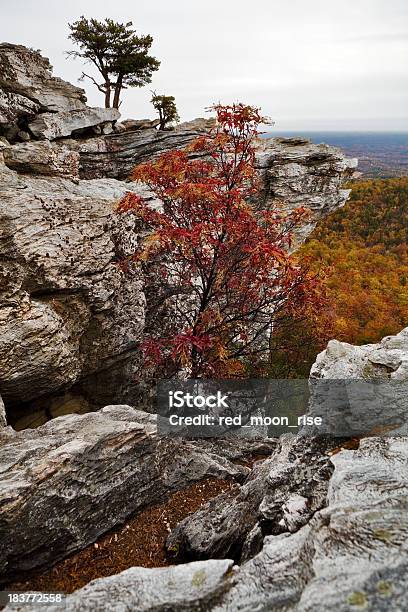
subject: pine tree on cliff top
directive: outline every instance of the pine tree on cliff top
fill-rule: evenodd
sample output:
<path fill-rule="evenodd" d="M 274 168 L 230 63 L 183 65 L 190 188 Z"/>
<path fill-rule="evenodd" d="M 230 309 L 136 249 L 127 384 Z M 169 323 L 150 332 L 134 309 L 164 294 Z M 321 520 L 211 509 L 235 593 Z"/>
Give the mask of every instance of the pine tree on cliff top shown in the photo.
<path fill-rule="evenodd" d="M 94 65 L 104 80 L 100 84 L 95 78 L 83 72 L 81 78 L 89 78 L 94 84 L 105 95 L 105 108 L 119 108 L 121 92 L 128 87 L 141 87 L 151 82 L 152 74 L 160 67 L 160 62 L 148 53 L 154 39 L 149 35 L 137 35 L 132 26 L 132 22 L 119 23 L 107 18 L 103 22 L 95 19 L 87 19 L 83 15 L 79 20 L 69 25 L 70 32 L 69 38 L 81 49 L 77 51 L 69 51 L 68 55 L 81 58 Z"/>

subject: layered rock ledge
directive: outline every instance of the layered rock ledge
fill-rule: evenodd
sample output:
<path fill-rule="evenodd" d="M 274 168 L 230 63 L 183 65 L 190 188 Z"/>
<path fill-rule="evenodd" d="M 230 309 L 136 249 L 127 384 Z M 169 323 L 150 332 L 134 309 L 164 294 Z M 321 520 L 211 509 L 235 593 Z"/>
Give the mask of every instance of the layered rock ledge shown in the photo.
<path fill-rule="evenodd" d="M 162 611 L 195 610 L 201 605 L 214 612 L 273 610 L 304 612 L 324 611 L 379 610 L 398 612 L 406 609 L 408 602 L 406 579 L 408 567 L 408 437 L 373 437 L 361 439 L 356 449 L 338 448 L 326 452 L 327 443 L 321 440 L 320 453 L 314 441 L 303 436 L 282 438 L 272 456 L 262 464 L 257 464 L 241 488 L 240 499 L 228 509 L 221 496 L 181 523 L 175 533 L 188 534 L 201 517 L 200 554 L 204 554 L 202 544 L 211 545 L 218 539 L 220 557 L 232 551 L 228 539 L 238 533 L 247 533 L 246 554 L 238 567 L 232 559 L 204 560 L 161 569 L 132 568 L 114 576 L 98 579 L 67 597 L 66 609 L 71 611 L 103 609 L 108 605 L 110 610 L 136 609 Z M 352 377 L 363 378 L 367 361 L 377 363 L 381 349 L 381 361 L 395 361 L 397 350 L 400 367 L 408 358 L 408 328 L 398 335 L 386 338 L 380 344 L 357 347 L 332 343 L 319 357 L 314 368 L 315 376 L 344 377 L 344 368 L 353 364 Z M 269 536 L 262 532 L 265 517 L 269 517 Z M 219 522 L 214 512 L 218 506 L 223 519 Z M 308 488 L 299 489 L 303 482 Z M 229 511 L 230 521 L 224 520 Z M 249 517 L 245 527 L 243 518 Z"/>
<path fill-rule="evenodd" d="M 0 581 L 11 580 L 32 569 L 48 566 L 74 551 L 85 547 L 111 528 L 142 508 L 166 499 L 169 494 L 210 476 L 242 482 L 251 470 L 239 463 L 249 453 L 271 453 L 276 441 L 244 441 L 239 447 L 231 442 L 189 441 L 178 439 L 162 439 L 156 435 L 156 417 L 126 406 L 108 406 L 99 411 L 83 415 L 68 415 L 54 419 L 34 430 L 15 431 L 10 427 L 0 429 Z"/>
<path fill-rule="evenodd" d="M 242 485 L 234 504 L 223 504 L 223 496 L 213 499 L 203 508 L 180 523 L 171 537 L 183 535 L 199 555 L 229 556 L 234 551 L 230 541 L 246 535 L 239 566 L 236 559 L 209 559 L 158 569 L 131 568 L 115 576 L 98 579 L 67 597 L 66 610 L 139 609 L 159 611 L 196 610 L 198 605 L 215 612 L 264 610 L 348 612 L 361 609 L 397 612 L 406 609 L 408 600 L 406 581 L 408 566 L 408 437 L 371 437 L 360 439 L 354 448 L 346 448 L 347 444 L 328 450 L 328 440 L 286 436 L 270 447 L 271 457 L 261 464 L 256 464 Z M 332 343 L 319 357 L 315 366 L 321 376 L 344 377 L 344 366 L 353 362 L 352 377 L 362 378 L 367 360 L 378 361 L 378 346 L 382 349 L 381 360 L 389 362 L 397 354 L 402 365 L 408 359 L 407 329 L 396 336 L 386 338 L 380 344 L 361 347 L 345 346 L 335 354 Z M 53 465 L 51 451 L 45 450 L 40 461 L 35 457 L 28 462 L 30 472 L 22 462 L 15 459 L 14 487 L 19 483 L 14 496 L 19 500 L 31 486 L 21 476 L 41 473 L 47 476 Z M 112 435 L 114 440 L 126 436 L 125 450 L 136 434 L 149 445 L 139 426 L 127 423 L 130 408 L 107 408 L 98 418 L 123 419 L 121 430 Z M 181 482 L 190 472 L 183 460 L 182 446 L 170 451 L 181 455 L 181 460 L 171 459 L 159 484 Z M 244 476 L 233 472 L 238 469 L 216 459 L 211 473 L 235 478 Z M 198 460 L 203 473 L 208 473 L 208 449 L 204 445 L 200 459 L 190 446 L 191 467 Z M 103 464 L 110 452 L 90 439 L 86 444 L 98 449 Z M 218 440 L 218 451 L 224 456 L 234 448 Z M 68 454 L 85 442 L 77 433 L 79 442 L 68 441 Z M 74 416 L 56 420 L 55 424 L 73 423 L 81 417 Z M 77 463 L 60 466 L 64 478 Z M 95 476 L 85 453 L 83 462 L 88 474 Z M 61 517 L 51 516 L 50 525 L 65 524 Z M 170 458 L 162 448 L 158 456 L 167 462 Z M 42 513 L 33 511 L 32 516 L 41 522 Z M 154 489 L 141 486 L 147 496 Z M 47 432 L 52 423 L 37 430 Z M 145 427 L 149 427 L 150 417 L 145 416 Z M 11 520 L 13 507 L 9 505 L 8 515 Z M 24 444 L 29 445 L 32 431 Z M 59 483 L 57 472 L 52 478 Z M 62 448 L 56 456 L 63 457 Z"/>

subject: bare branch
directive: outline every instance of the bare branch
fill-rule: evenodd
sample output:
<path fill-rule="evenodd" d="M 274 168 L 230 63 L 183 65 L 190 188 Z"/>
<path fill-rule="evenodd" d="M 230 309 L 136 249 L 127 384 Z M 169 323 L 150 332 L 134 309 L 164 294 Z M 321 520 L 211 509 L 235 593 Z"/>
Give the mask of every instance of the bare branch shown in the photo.
<path fill-rule="evenodd" d="M 106 88 L 103 84 L 99 84 L 93 77 L 83 72 L 82 73 L 81 80 L 85 78 L 87 78 L 91 80 L 95 85 L 102 93 L 106 93 Z"/>

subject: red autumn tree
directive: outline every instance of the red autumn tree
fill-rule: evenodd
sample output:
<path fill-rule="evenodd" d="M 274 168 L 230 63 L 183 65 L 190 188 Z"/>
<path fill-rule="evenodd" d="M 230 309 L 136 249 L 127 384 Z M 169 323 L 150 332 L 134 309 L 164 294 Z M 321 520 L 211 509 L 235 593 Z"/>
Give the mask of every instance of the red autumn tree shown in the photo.
<path fill-rule="evenodd" d="M 288 213 L 274 204 L 267 208 L 260 205 L 258 176 L 254 166 L 255 148 L 259 126 L 266 121 L 257 108 L 240 104 L 213 106 L 217 119 L 216 127 L 209 133 L 198 138 L 187 150 L 167 152 L 155 161 L 140 165 L 133 171 L 133 179 L 147 184 L 161 203 L 161 209 L 154 208 L 136 194 L 128 193 L 119 204 L 119 212 L 137 215 L 150 232 L 132 258 L 141 262 L 153 276 L 160 279 L 161 300 L 169 305 L 170 317 L 165 326 L 155 330 L 143 345 L 147 362 L 163 365 L 168 376 L 180 373 L 192 377 L 226 377 L 265 372 L 271 359 L 272 337 L 285 317 L 290 304 L 291 317 L 296 310 L 312 312 L 318 302 L 315 282 L 289 252 L 293 230 L 308 214 L 303 207 Z"/>

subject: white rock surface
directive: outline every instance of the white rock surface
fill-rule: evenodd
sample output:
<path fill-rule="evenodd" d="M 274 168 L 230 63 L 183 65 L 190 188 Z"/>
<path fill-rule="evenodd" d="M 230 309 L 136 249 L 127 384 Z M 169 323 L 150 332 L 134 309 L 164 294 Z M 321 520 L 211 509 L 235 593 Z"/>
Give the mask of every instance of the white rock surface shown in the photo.
<path fill-rule="evenodd" d="M 344 378 L 348 379 L 352 378 L 363 379 L 379 377 L 386 377 L 392 380 L 401 381 L 408 380 L 408 327 L 395 336 L 385 337 L 380 343 L 360 346 L 356 346 L 335 340 L 331 340 L 325 350 L 318 355 L 316 361 L 311 370 L 311 378 L 340 379 Z"/>
<path fill-rule="evenodd" d="M 146 601 L 145 610 L 200 610 L 200 591 L 196 592 L 196 604 L 185 584 L 193 584 L 192 575 L 199 567 L 201 579 L 194 582 L 211 584 L 203 610 L 215 612 L 252 612 L 256 610 L 290 612 L 350 612 L 361 610 L 380 612 L 401 612 L 407 609 L 408 599 L 407 583 L 408 553 L 408 438 L 382 440 L 371 438 L 361 441 L 359 450 L 344 450 L 333 456 L 334 472 L 330 480 L 327 507 L 314 515 L 309 523 L 295 532 L 265 537 L 261 553 L 231 571 L 232 560 L 195 562 L 161 570 L 133 568 L 114 576 L 93 581 L 67 598 L 67 610 L 105 609 L 116 611 L 136 609 Z M 221 571 L 215 581 L 210 577 L 215 568 Z M 152 584 L 157 596 L 152 600 Z M 170 575 L 173 589 L 168 589 Z"/>
<path fill-rule="evenodd" d="M 264 195 L 266 202 L 280 202 L 284 210 L 292 210 L 300 206 L 308 208 L 311 212 L 308 222 L 303 224 L 296 232 L 296 239 L 295 246 L 303 242 L 313 230 L 319 220 L 329 213 L 344 205 L 347 200 L 350 191 L 342 188 L 344 177 L 352 175 L 358 163 L 358 159 L 346 159 L 340 150 L 325 144 L 314 144 L 307 140 L 300 138 L 273 138 L 262 140 L 256 159 L 256 163 L 265 184 Z"/>
<path fill-rule="evenodd" d="M 55 113 L 43 113 L 39 115 L 29 124 L 29 128 L 32 134 L 37 138 L 41 140 L 52 140 L 69 136 L 74 132 L 88 128 L 108 122 L 116 121 L 120 116 L 118 109 L 108 108 L 86 108 L 82 109 Z"/>
<path fill-rule="evenodd" d="M 182 489 L 195 482 L 211 476 L 242 481 L 251 470 L 227 458 L 228 450 L 220 443 L 218 448 L 209 441 L 188 441 L 180 439 L 162 439 L 157 436 L 156 417 L 127 406 L 108 406 L 99 411 L 81 415 L 68 415 L 56 418 L 36 429 L 15 432 L 10 426 L 0 430 L 0 582 L 17 576 L 30 569 L 46 566 L 91 543 L 100 535 L 123 521 L 130 515 L 149 505 L 164 501 L 171 492 Z M 238 457 L 245 455 L 245 445 L 240 452 L 234 451 Z M 250 443 L 247 450 L 257 450 L 257 444 Z"/>
<path fill-rule="evenodd" d="M 4 162 L 9 168 L 21 173 L 26 173 L 51 176 L 61 176 L 66 178 L 79 179 L 79 154 L 63 146 L 58 146 L 48 141 L 41 141 L 39 142 L 31 142 L 16 144 L 3 149 Z"/>
<path fill-rule="evenodd" d="M 166 151 L 177 149 L 183 149 L 202 132 L 192 129 L 169 131 L 160 131 L 148 127 L 144 129 L 132 129 L 84 140 L 71 139 L 63 143 L 80 154 L 80 176 L 85 179 L 107 177 L 127 180 L 136 165 L 153 159 Z"/>
<path fill-rule="evenodd" d="M 227 560 L 213 560 L 206 562 L 198 562 L 192 563 L 187 566 L 178 566 L 150 569 L 135 567 L 127 570 L 116 576 L 102 580 L 96 580 L 67 598 L 64 609 L 70 612 L 96 612 L 110 610 L 120 611 L 133 610 L 140 612 L 152 611 L 157 612 L 193 612 L 210 610 L 214 602 L 220 598 L 232 577 L 231 570 L 234 562 Z M 48 606 L 49 612 L 57 612 L 61 611 L 61 606 Z M 31 606 L 26 607 L 27 612 L 38 609 Z"/>
<path fill-rule="evenodd" d="M 5 175 L 11 177 L 0 192 L 2 205 L 0 232 L 3 259 L 0 265 L 2 280 L 0 293 L 0 383 L 4 400 L 11 402 L 24 401 L 49 393 L 75 381 L 80 375 L 102 369 L 104 364 L 119 359 L 139 340 L 144 323 L 144 295 L 142 290 L 140 274 L 125 276 L 116 263 L 133 241 L 129 222 L 113 214 L 115 204 L 130 186 L 112 179 L 78 182 L 60 178 L 42 178 L 20 177 L 8 169 Z"/>
<path fill-rule="evenodd" d="M 325 444 L 304 436 L 297 440 L 287 436 L 281 440 L 274 456 L 255 468 L 231 507 L 233 520 L 229 522 L 212 520 L 213 529 L 228 528 L 239 520 L 239 506 L 249 519 L 247 527 L 254 541 L 261 535 L 253 526 L 251 502 L 259 506 L 258 520 L 268 519 L 270 531 L 284 516 L 283 533 L 264 536 L 262 550 L 239 567 L 232 568 L 232 561 L 200 561 L 161 570 L 133 568 L 117 575 L 97 580 L 67 598 L 67 610 L 98 609 L 118 611 L 140 608 L 153 611 L 170 611 L 203 609 L 214 612 L 246 612 L 275 610 L 284 612 L 350 612 L 361 610 L 400 612 L 408 607 L 407 571 L 408 566 L 408 437 L 383 438 L 377 437 L 362 438 L 356 450 L 339 449 L 329 455 L 324 450 Z M 64 477 L 72 476 L 72 469 L 79 461 L 86 473 L 103 471 L 107 479 L 120 463 L 122 474 L 137 467 L 122 463 L 128 448 L 139 449 L 153 418 L 138 412 L 139 429 L 144 431 L 136 447 L 130 434 L 122 446 L 122 436 L 134 430 L 128 407 L 109 407 L 97 415 L 64 417 L 51 422 L 39 430 L 17 434 L 6 427 L 0 435 L 0 440 L 11 436 L 15 441 L 15 449 L 6 443 L 2 483 L 9 520 L 18 522 L 6 532 L 10 551 L 17 550 L 16 541 L 26 544 L 20 533 L 26 523 L 16 512 L 28 491 L 36 500 L 41 512 L 31 513 L 31 520 L 44 521 L 48 515 L 47 507 L 40 504 L 41 492 L 34 492 L 33 483 L 39 478 L 50 477 L 61 500 L 70 499 L 64 495 Z M 178 452 L 170 445 L 180 443 L 168 440 L 168 449 L 162 446 L 160 451 L 161 463 L 172 468 L 162 472 L 168 486 L 175 486 L 196 472 L 190 457 L 208 466 L 208 442 L 197 443 L 198 455 L 182 446 Z M 326 473 L 326 504 L 304 517 L 306 508 L 310 511 L 310 497 L 323 482 Z M 405 350 L 405 333 L 382 340 L 386 350 Z M 100 440 L 111 440 L 113 451 L 120 445 L 119 463 L 110 463 L 110 453 Z M 343 372 L 342 351 L 337 351 L 338 368 L 331 362 L 330 376 L 336 377 Z M 54 452 L 57 466 L 64 456 L 70 457 L 67 465 L 54 472 L 49 461 Z M 76 489 L 76 507 L 82 508 L 83 491 Z M 21 554 L 8 554 L 14 564 L 21 563 Z M 30 529 L 29 533 L 45 539 L 41 529 Z M 68 429 L 69 435 L 65 447 L 58 444 Z M 111 435 L 106 418 L 121 421 L 120 426 L 111 422 Z M 99 487 L 96 492 L 109 496 L 109 488 Z M 206 508 L 210 515 L 217 501 L 216 497 Z M 206 588 L 203 601 L 201 589 L 191 591 L 190 586 Z M 83 487 L 91 486 L 93 478 L 86 477 Z M 50 523 L 56 531 L 59 524 L 55 517 Z M 221 456 L 227 448 L 218 440 Z M 43 448 L 38 447 L 38 437 L 44 440 Z M 75 470 L 76 478 L 81 479 L 81 471 Z M 332 463 L 332 470 L 327 471 L 327 462 Z M 85 426 L 78 429 L 79 418 Z M 58 449 L 51 448 L 56 439 Z M 30 450 L 30 439 L 36 450 Z M 76 521 L 83 514 L 75 513 Z M 319 443 L 322 455 L 318 456 Z"/>
<path fill-rule="evenodd" d="M 86 98 L 83 90 L 61 79 L 52 76 L 50 62 L 38 52 L 21 45 L 4 43 L 0 45 L 0 126 L 11 126 L 19 117 L 32 117 L 40 111 L 58 112 L 82 109 L 86 108 Z"/>

